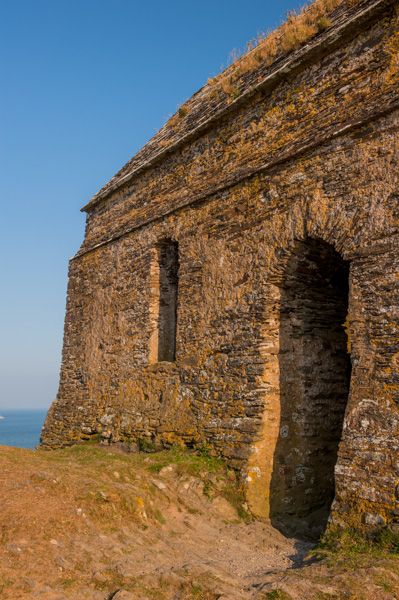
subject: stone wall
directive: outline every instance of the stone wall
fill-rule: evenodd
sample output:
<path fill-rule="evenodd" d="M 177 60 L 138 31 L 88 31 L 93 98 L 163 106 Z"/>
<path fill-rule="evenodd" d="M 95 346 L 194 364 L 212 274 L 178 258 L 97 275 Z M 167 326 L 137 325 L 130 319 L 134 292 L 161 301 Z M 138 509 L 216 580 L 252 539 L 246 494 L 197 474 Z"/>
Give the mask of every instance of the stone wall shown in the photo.
<path fill-rule="evenodd" d="M 192 139 L 143 169 L 136 176 L 89 206 L 85 241 L 70 266 L 60 391 L 50 410 L 41 440 L 48 448 L 98 436 L 134 448 L 182 443 L 195 446 L 206 443 L 244 475 L 249 505 L 256 514 L 282 523 L 295 517 L 313 531 L 323 526 L 333 495 L 332 516 L 335 522 L 372 525 L 397 518 L 399 503 L 399 284 L 398 63 L 399 19 L 396 2 L 362 2 L 377 7 L 324 47 L 322 34 L 316 49 L 275 81 L 272 88 L 261 88 Z M 178 272 L 176 360 L 157 362 L 158 259 L 163 240 L 178 241 Z M 326 458 L 325 473 L 315 457 L 320 451 Z"/>

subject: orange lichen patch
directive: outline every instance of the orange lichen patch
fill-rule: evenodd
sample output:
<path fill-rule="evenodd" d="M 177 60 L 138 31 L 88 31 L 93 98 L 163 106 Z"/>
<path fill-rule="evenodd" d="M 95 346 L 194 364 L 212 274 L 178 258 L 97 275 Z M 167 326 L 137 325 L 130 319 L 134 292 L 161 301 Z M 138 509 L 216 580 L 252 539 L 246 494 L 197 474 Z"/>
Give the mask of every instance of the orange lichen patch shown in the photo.
<path fill-rule="evenodd" d="M 399 8 L 396 8 L 396 14 L 397 28 L 393 35 L 389 37 L 386 47 L 387 51 L 390 56 L 390 62 L 389 67 L 385 75 L 386 82 L 390 84 L 398 80 L 399 76 Z"/>

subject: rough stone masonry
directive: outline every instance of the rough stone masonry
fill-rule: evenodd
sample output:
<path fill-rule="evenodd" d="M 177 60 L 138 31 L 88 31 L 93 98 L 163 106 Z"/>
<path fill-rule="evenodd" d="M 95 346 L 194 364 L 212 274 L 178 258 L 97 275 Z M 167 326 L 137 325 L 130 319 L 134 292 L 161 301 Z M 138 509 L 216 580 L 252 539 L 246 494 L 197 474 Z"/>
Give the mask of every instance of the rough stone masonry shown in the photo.
<path fill-rule="evenodd" d="M 297 48 L 238 76 L 231 91 L 222 91 L 212 81 L 194 95 L 160 131 L 85 207 L 87 222 L 84 244 L 70 263 L 66 321 L 60 387 L 43 429 L 42 445 L 55 448 L 95 437 L 133 449 L 148 449 L 179 444 L 209 447 L 242 474 L 251 511 L 285 531 L 312 535 L 323 530 L 329 516 L 333 523 L 371 528 L 399 520 L 399 5 L 393 0 L 360 0 L 342 3 L 332 12 L 330 25 Z"/>

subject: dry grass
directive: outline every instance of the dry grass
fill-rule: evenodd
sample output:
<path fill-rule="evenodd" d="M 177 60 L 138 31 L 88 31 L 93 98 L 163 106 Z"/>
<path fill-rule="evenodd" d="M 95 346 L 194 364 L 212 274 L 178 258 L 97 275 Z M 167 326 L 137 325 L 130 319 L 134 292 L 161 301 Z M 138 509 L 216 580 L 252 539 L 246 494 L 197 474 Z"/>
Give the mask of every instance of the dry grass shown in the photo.
<path fill-rule="evenodd" d="M 0 595 L 3 600 L 106 600 L 123 588 L 126 599 L 171 600 L 215 600 L 220 597 L 286 600 L 305 599 L 399 600 L 399 536 L 386 528 L 367 541 L 355 531 L 331 531 L 323 539 L 310 562 L 306 558 L 302 568 L 290 568 L 310 550 L 310 546 L 298 540 L 288 540 L 269 526 L 255 521 L 248 522 L 239 483 L 223 462 L 210 456 L 206 447 L 198 454 L 177 448 L 162 452 L 126 454 L 112 448 L 108 449 L 89 444 L 51 452 L 0 447 Z M 234 593 L 245 588 L 251 590 L 238 596 Z"/>
<path fill-rule="evenodd" d="M 207 85 L 209 96 L 211 98 L 221 93 L 231 101 L 239 97 L 243 89 L 240 89 L 240 81 L 241 77 L 263 65 L 269 66 L 279 57 L 297 49 L 319 33 L 328 29 L 332 24 L 330 17 L 331 13 L 342 4 L 349 6 L 357 4 L 361 0 L 315 0 L 314 2 L 305 4 L 301 10 L 289 12 L 286 20 L 280 27 L 273 31 L 260 34 L 256 39 L 249 41 L 244 52 L 241 56 L 235 49 L 231 56 L 232 64 L 220 74 L 208 80 Z M 177 126 L 178 120 L 190 113 L 190 100 L 179 109 L 177 114 L 170 119 L 169 123 L 172 127 Z"/>
<path fill-rule="evenodd" d="M 256 69 L 262 63 L 268 65 L 272 64 L 277 57 L 295 50 L 317 34 L 327 29 L 331 26 L 330 14 L 341 4 L 354 5 L 360 0 L 315 0 L 312 4 L 307 4 L 298 11 L 292 11 L 288 14 L 287 19 L 279 28 L 269 33 L 261 34 L 254 40 L 248 43 L 245 54 L 240 57 L 234 56 L 235 60 L 234 64 L 216 78 L 216 82 L 218 82 L 225 93 L 229 92 L 235 81 L 242 75 Z M 226 78 L 229 83 L 226 89 Z"/>

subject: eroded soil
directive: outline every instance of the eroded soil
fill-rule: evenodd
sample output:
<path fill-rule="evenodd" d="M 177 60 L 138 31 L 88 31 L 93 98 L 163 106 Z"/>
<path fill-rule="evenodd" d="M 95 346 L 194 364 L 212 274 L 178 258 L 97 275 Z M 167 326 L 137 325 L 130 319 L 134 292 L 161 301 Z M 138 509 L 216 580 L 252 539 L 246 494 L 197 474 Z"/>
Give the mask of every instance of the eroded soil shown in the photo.
<path fill-rule="evenodd" d="M 217 599 L 357 599 L 390 600 L 399 597 L 399 560 L 391 556 L 341 557 L 333 560 L 315 561 L 310 555 L 311 543 L 285 537 L 269 525 L 249 519 L 233 473 L 215 459 L 175 451 L 152 454 L 125 454 L 89 445 L 51 452 L 0 447 L 1 508 L 0 527 L 0 597 L 7 600 L 34 599 L 50 600 Z"/>

